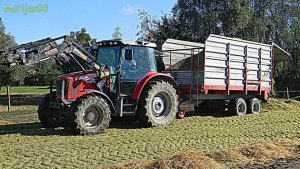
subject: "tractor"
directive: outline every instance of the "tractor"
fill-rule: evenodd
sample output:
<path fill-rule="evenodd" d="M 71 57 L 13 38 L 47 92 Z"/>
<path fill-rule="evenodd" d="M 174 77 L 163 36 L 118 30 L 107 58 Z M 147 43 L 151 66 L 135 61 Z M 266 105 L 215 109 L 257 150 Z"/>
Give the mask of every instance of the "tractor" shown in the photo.
<path fill-rule="evenodd" d="M 8 61 L 4 65 L 11 66 L 26 64 L 32 64 L 49 59 L 53 59 L 61 67 L 65 74 L 61 75 L 56 78 L 56 91 L 53 91 L 51 84 L 50 92 L 42 100 L 38 108 L 38 117 L 44 127 L 48 128 L 61 127 L 67 127 L 75 133 L 83 135 L 91 135 L 103 133 L 109 125 L 112 116 L 116 117 L 129 116 L 135 116 L 141 125 L 148 127 L 153 126 L 158 127 L 168 125 L 173 122 L 178 111 L 179 104 L 177 86 L 176 82 L 170 73 L 161 73 L 157 71 L 157 65 L 162 65 L 156 61 L 161 60 L 156 45 L 148 42 L 140 42 L 124 40 L 107 40 L 98 42 L 94 44 L 88 49 L 84 49 L 76 42 L 68 36 L 63 36 L 56 38 L 46 38 L 41 40 L 20 45 L 5 49 L 1 52 Z"/>

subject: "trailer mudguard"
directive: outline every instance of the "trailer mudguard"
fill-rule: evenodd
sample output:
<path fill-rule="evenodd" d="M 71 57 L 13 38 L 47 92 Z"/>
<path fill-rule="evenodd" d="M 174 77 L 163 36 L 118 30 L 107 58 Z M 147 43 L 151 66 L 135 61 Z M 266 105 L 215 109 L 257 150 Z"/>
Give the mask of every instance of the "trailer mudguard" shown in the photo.
<path fill-rule="evenodd" d="M 134 92 L 133 93 L 130 99 L 137 100 L 139 99 L 142 92 L 144 88 L 147 84 L 148 82 L 152 81 L 156 81 L 163 80 L 168 82 L 173 85 L 177 92 L 178 92 L 178 86 L 176 82 L 172 76 L 168 73 L 150 72 L 149 71 L 143 78 L 139 80 L 135 86 Z"/>

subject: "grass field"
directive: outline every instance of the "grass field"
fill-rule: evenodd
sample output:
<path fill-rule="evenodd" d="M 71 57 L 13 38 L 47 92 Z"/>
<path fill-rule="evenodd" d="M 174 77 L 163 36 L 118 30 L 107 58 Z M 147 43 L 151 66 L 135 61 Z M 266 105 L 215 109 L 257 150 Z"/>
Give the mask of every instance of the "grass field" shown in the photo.
<path fill-rule="evenodd" d="M 189 150 L 205 154 L 241 146 L 262 140 L 272 140 L 280 138 L 300 138 L 300 102 L 293 100 L 279 100 L 271 99 L 268 104 L 264 104 L 262 114 L 258 116 L 254 115 L 249 115 L 242 117 L 226 117 L 200 116 L 194 113 L 184 119 L 176 120 L 171 126 L 160 128 L 140 128 L 138 124 L 132 120 L 112 121 L 110 127 L 105 134 L 90 136 L 73 136 L 66 130 L 61 128 L 53 129 L 44 129 L 38 122 L 35 111 L 35 107 L 28 109 L 18 110 L 16 109 L 10 112 L 0 112 L 0 120 L 8 121 L 13 124 L 0 126 L 0 168 L 93 168 L 112 163 L 116 163 L 168 156 L 184 151 Z"/>
<path fill-rule="evenodd" d="M 50 88 L 49 90 L 48 86 L 10 86 L 10 92 L 12 95 L 19 94 L 40 94 L 49 93 Z M 7 91 L 6 86 L 2 86 L 0 91 L 0 95 L 6 95 L 7 93 Z"/>

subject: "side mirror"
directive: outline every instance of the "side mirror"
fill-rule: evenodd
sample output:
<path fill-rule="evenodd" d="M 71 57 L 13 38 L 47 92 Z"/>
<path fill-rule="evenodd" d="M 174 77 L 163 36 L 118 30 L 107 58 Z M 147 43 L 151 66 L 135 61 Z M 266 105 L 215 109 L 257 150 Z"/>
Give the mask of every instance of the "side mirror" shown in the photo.
<path fill-rule="evenodd" d="M 132 60 L 133 56 L 133 52 L 132 49 L 126 49 L 125 52 L 125 60 L 130 60 L 128 61 Z"/>

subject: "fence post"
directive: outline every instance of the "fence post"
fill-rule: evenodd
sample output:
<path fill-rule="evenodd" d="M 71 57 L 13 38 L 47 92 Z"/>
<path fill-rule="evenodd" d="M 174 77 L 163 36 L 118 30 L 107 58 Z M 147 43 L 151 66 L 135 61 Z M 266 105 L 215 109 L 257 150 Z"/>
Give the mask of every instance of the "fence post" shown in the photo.
<path fill-rule="evenodd" d="M 289 99 L 289 95 L 288 86 L 286 90 L 287 95 L 287 99 Z"/>
<path fill-rule="evenodd" d="M 10 99 L 10 94 L 9 85 L 7 85 L 7 91 L 8 105 L 8 111 L 10 111 L 11 102 Z"/>

